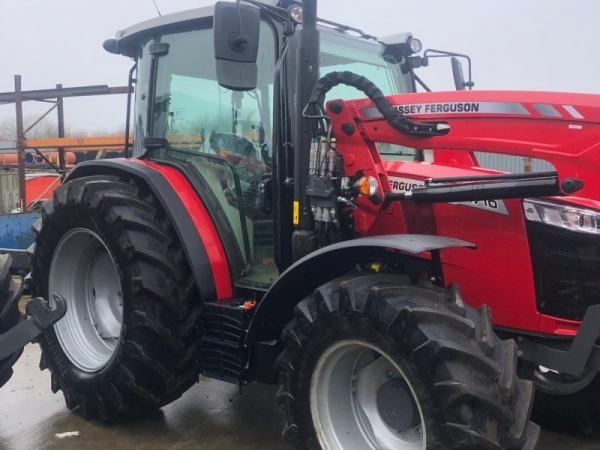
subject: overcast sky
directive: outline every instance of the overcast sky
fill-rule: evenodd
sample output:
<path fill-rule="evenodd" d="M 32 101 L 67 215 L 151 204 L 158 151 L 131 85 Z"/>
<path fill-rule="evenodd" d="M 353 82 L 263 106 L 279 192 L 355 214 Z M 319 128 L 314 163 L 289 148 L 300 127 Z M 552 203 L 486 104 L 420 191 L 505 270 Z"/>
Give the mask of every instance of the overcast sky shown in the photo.
<path fill-rule="evenodd" d="M 450 50 L 469 54 L 473 60 L 473 73 L 477 89 L 555 90 L 600 93 L 600 0 L 589 0 L 319 0 L 319 15 L 324 18 L 356 27 L 374 35 L 383 36 L 410 30 L 426 47 Z M 126 85 L 131 61 L 123 57 L 109 54 L 102 49 L 102 41 L 114 36 L 115 31 L 157 15 L 153 0 L 0 0 L 0 92 L 14 91 L 13 74 L 22 74 L 23 90 L 51 88 L 58 83 L 68 86 L 103 84 L 113 86 Z M 113 129 L 123 124 L 125 115 L 125 95 L 64 100 L 67 126 Z M 440 63 L 421 71 L 420 75 L 436 89 L 453 89 L 449 63 Z M 163 15 L 182 10 L 212 4 L 213 0 L 155 0 Z M 0 119 L 14 116 L 14 106 L 0 106 Z M 25 114 L 47 110 L 47 105 L 36 105 L 26 103 Z"/>

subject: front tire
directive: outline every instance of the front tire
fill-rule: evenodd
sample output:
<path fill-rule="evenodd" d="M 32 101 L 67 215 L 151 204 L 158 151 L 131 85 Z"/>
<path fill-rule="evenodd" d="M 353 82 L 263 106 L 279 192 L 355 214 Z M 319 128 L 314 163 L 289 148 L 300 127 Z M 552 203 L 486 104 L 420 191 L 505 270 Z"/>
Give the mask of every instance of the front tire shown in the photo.
<path fill-rule="evenodd" d="M 32 268 L 32 285 L 36 296 L 48 298 L 55 292 L 61 294 L 67 302 L 67 315 L 52 328 L 44 332 L 40 340 L 42 351 L 40 369 L 50 369 L 53 393 L 62 389 L 68 409 L 79 407 L 85 417 L 98 417 L 106 421 L 120 415 L 135 416 L 154 410 L 178 398 L 198 379 L 195 321 L 200 307 L 192 275 L 181 245 L 171 223 L 157 200 L 144 186 L 117 177 L 82 177 L 67 183 L 56 190 L 52 199 L 43 204 L 41 222 L 35 225 L 37 235 Z"/>
<path fill-rule="evenodd" d="M 532 384 L 516 378 L 517 351 L 514 341 L 501 341 L 493 334 L 488 307 L 475 309 L 463 304 L 456 287 L 447 291 L 431 286 L 416 286 L 403 276 L 368 274 L 341 278 L 322 286 L 297 306 L 295 318 L 285 329 L 283 335 L 287 347 L 277 363 L 284 380 L 276 400 L 284 408 L 288 421 L 284 434 L 298 449 L 316 450 L 493 449 L 517 449 L 524 446 L 533 396 Z"/>

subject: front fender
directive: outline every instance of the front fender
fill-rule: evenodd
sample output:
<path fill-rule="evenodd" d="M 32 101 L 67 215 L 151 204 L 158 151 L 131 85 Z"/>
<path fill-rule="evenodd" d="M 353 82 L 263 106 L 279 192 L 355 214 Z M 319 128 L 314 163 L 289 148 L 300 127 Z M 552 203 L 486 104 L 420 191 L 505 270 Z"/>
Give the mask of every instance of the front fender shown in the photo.
<path fill-rule="evenodd" d="M 355 266 L 380 252 L 390 249 L 415 254 L 448 248 L 464 247 L 475 248 L 475 245 L 458 239 L 429 235 L 387 235 L 350 240 L 331 245 L 311 253 L 288 268 L 269 289 L 258 306 L 249 327 L 246 339 L 247 344 L 278 338 L 283 327 L 293 318 L 295 306 L 318 287 L 349 272 Z"/>

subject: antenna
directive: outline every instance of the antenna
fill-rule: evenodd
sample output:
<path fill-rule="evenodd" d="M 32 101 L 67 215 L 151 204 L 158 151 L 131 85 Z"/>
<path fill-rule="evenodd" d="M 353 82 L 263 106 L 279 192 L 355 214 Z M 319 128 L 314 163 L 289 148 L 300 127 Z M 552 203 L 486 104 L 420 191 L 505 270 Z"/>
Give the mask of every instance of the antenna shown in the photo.
<path fill-rule="evenodd" d="M 156 0 L 152 0 L 159 16 L 163 16 L 162 15 L 157 5 Z"/>

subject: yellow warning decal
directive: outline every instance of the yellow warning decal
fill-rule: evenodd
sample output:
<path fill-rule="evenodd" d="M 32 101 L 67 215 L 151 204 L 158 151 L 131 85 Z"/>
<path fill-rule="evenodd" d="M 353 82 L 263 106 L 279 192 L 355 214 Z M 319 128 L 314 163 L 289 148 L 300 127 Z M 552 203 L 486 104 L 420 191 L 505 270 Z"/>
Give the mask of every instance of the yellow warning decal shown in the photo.
<path fill-rule="evenodd" d="M 300 212 L 299 201 L 294 201 L 293 206 L 293 224 L 295 225 L 299 225 L 300 221 Z"/>

